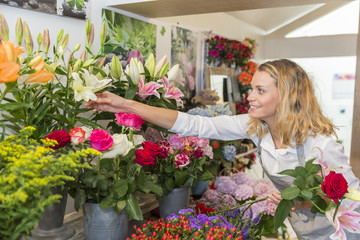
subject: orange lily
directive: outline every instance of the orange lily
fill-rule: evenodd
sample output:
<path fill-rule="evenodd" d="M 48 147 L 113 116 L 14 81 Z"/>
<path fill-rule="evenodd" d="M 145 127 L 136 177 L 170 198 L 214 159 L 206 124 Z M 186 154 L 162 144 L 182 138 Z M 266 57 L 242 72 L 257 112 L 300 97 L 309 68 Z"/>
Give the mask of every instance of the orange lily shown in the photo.
<path fill-rule="evenodd" d="M 13 82 L 17 80 L 19 76 L 18 72 L 20 71 L 20 65 L 16 63 L 12 62 L 2 62 L 4 63 L 0 63 L 0 83 L 2 83 Z"/>
<path fill-rule="evenodd" d="M 18 56 L 23 52 L 21 47 L 15 47 L 14 43 L 7 40 L 8 41 L 1 41 L 0 50 L 0 83 L 12 82 L 17 80 L 19 76 L 18 72 L 20 71 L 20 66 L 17 62 Z"/>
<path fill-rule="evenodd" d="M 48 71 L 44 70 L 45 66 L 45 63 L 43 59 L 41 58 L 31 67 L 36 70 L 36 72 L 32 74 L 31 73 L 25 81 L 26 84 L 35 83 L 42 83 L 46 82 L 50 80 L 54 77 L 54 74 Z M 39 56 L 38 54 L 37 58 Z"/>

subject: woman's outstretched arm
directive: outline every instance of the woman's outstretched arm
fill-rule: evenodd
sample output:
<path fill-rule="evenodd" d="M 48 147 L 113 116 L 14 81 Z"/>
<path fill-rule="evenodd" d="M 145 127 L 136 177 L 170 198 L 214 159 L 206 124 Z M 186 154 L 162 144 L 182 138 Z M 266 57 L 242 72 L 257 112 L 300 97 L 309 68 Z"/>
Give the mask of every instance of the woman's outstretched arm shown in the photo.
<path fill-rule="evenodd" d="M 85 106 L 89 108 L 94 108 L 94 111 L 105 111 L 117 113 L 119 112 L 123 112 L 135 114 L 144 118 L 144 120 L 161 127 L 166 129 L 170 129 L 174 124 L 177 118 L 178 112 L 174 110 L 167 109 L 155 107 L 147 105 L 131 100 L 126 99 L 107 91 L 102 93 L 97 93 L 97 100 L 86 103 Z"/>

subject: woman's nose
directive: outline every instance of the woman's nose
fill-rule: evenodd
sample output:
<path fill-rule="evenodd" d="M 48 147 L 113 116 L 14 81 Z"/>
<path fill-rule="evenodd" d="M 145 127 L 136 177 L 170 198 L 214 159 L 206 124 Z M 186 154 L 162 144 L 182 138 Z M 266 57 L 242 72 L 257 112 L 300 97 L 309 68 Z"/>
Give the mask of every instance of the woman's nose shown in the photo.
<path fill-rule="evenodd" d="M 254 99 L 253 91 L 251 91 L 248 96 L 247 99 L 249 102 L 253 101 Z"/>

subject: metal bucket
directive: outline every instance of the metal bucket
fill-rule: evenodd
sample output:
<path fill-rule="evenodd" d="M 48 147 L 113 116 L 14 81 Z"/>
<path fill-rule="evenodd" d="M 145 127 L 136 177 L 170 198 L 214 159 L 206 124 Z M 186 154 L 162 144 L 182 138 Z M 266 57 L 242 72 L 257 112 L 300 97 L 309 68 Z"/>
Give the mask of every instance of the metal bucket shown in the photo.
<path fill-rule="evenodd" d="M 170 194 L 164 197 L 163 201 L 159 201 L 160 217 L 165 219 L 167 217 L 173 213 L 178 215 L 179 210 L 189 208 L 190 194 L 190 188 L 175 188 Z"/>
<path fill-rule="evenodd" d="M 99 204 L 86 203 L 83 208 L 84 228 L 85 232 L 86 240 L 97 240 L 101 239 L 112 240 L 126 240 L 128 233 L 129 217 L 125 210 L 121 210 L 119 213 L 112 208 L 102 209 Z"/>

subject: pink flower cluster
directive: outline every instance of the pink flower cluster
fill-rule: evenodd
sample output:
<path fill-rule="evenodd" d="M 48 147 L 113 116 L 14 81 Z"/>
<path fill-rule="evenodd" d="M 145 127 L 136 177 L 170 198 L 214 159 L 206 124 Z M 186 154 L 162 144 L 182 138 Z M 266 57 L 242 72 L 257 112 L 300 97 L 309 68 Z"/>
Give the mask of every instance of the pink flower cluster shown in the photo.
<path fill-rule="evenodd" d="M 271 182 L 270 180 L 266 179 L 254 179 L 250 177 L 250 176 L 243 172 L 239 172 L 231 177 L 227 176 L 218 177 L 216 180 L 214 185 L 218 190 L 211 189 L 207 190 L 199 201 L 206 205 L 213 206 L 217 209 L 222 209 L 226 205 L 230 205 L 237 202 L 242 203 L 249 201 L 254 198 L 259 199 L 266 197 L 274 192 L 278 193 L 279 192 Z M 251 207 L 252 216 L 253 218 L 257 217 L 261 213 L 262 213 L 274 216 L 275 211 L 277 206 L 269 200 L 254 203 Z M 250 217 L 250 210 L 245 211 L 245 216 Z M 245 206 L 243 210 L 245 210 Z"/>

